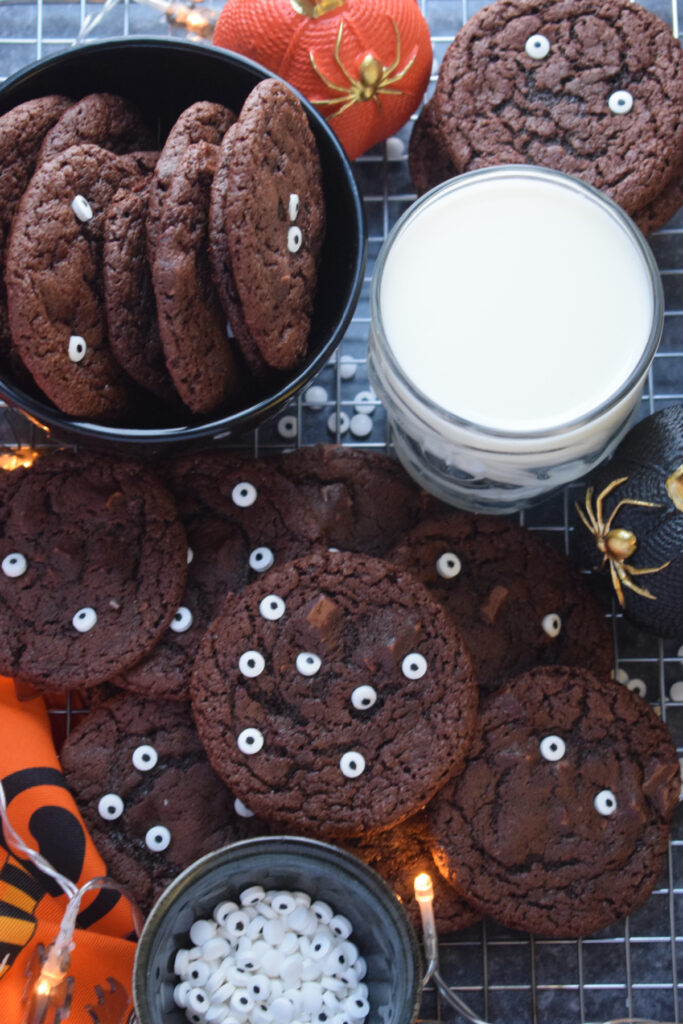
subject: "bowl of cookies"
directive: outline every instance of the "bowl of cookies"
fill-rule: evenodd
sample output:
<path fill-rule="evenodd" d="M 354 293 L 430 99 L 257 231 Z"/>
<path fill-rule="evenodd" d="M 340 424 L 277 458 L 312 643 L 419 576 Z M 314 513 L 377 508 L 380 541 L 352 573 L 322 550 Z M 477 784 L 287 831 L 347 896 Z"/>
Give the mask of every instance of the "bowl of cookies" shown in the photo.
<path fill-rule="evenodd" d="M 204 857 L 186 869 L 164 892 L 147 918 L 135 958 L 133 988 L 139 1024 L 173 1024 L 190 1019 L 198 1024 L 233 1020 L 287 1024 L 292 1021 L 409 1024 L 417 1014 L 422 985 L 421 955 L 407 914 L 388 885 L 371 868 L 343 849 L 315 840 L 288 836 L 271 836 L 237 842 Z"/>
<path fill-rule="evenodd" d="M 367 244 L 361 202 L 347 158 L 322 117 L 303 97 L 257 64 L 228 51 L 182 41 L 139 37 L 96 43 L 42 60 L 7 80 L 0 89 L 0 168 L 7 187 L 0 202 L 0 262 L 5 274 L 0 291 L 0 396 L 58 439 L 126 450 L 189 445 L 244 432 L 274 413 L 317 372 L 340 341 L 351 318 L 363 280 Z"/>

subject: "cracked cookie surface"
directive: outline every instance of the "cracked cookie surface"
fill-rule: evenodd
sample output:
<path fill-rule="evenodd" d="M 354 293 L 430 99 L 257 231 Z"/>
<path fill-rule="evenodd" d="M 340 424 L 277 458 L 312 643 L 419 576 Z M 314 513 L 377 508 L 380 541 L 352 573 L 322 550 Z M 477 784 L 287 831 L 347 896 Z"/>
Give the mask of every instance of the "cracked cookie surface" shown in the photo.
<path fill-rule="evenodd" d="M 423 521 L 385 556 L 421 580 L 452 618 L 470 651 L 479 686 L 488 691 L 511 676 L 541 664 L 584 665 L 599 676 L 608 675 L 613 667 L 613 647 L 609 622 L 563 554 L 531 532 L 499 517 L 474 516 L 463 512 Z"/>
<path fill-rule="evenodd" d="M 107 93 L 93 93 L 84 97 L 69 107 L 46 135 L 38 159 L 39 164 L 54 157 L 74 145 L 94 144 L 114 153 L 121 154 L 154 148 L 154 138 L 137 107 L 122 97 Z"/>
<path fill-rule="evenodd" d="M 457 173 L 497 164 L 528 163 L 554 168 L 579 177 L 600 189 L 631 213 L 646 205 L 670 180 L 683 157 L 683 57 L 667 23 L 636 3 L 615 0 L 500 0 L 476 13 L 457 34 L 442 61 L 433 103 L 443 138 Z M 632 107 L 614 114 L 609 106 L 625 93 L 631 97 Z M 532 57 L 534 39 L 546 40 Z"/>
<path fill-rule="evenodd" d="M 509 682 L 482 704 L 478 733 L 461 774 L 445 786 L 429 807 L 440 869 L 476 908 L 508 926 L 552 937 L 578 937 L 602 929 L 643 903 L 656 884 L 665 861 L 671 819 L 680 791 L 680 773 L 676 751 L 667 729 L 645 701 L 611 680 L 599 680 L 583 670 L 554 667 L 536 669 Z"/>
<path fill-rule="evenodd" d="M 418 810 L 462 764 L 474 722 L 477 693 L 468 657 L 454 627 L 418 581 L 376 558 L 348 553 L 322 552 L 294 561 L 228 599 L 206 633 L 196 660 L 191 689 L 195 721 L 214 768 L 253 811 L 284 827 L 332 838 L 383 831 Z"/>
<path fill-rule="evenodd" d="M 61 759 L 67 783 L 73 793 L 88 829 L 112 876 L 130 886 L 136 900 L 145 912 L 179 872 L 199 857 L 222 846 L 267 831 L 266 826 L 254 818 L 242 818 L 234 809 L 234 797 L 212 771 L 193 725 L 184 708 L 153 701 L 135 700 L 128 695 L 107 701 L 78 721 L 63 747 Z M 149 830 L 168 829 L 169 837 L 162 832 Z M 117 800 L 102 800 L 113 795 Z M 163 841 L 154 845 L 160 835 Z"/>
<path fill-rule="evenodd" d="M 154 476 L 137 463 L 110 460 L 105 457 L 57 453 L 39 458 L 32 467 L 0 475 L 0 671 L 45 689 L 67 689 L 103 682 L 143 657 L 164 631 L 180 603 L 186 573 L 186 538 L 170 495 Z"/>

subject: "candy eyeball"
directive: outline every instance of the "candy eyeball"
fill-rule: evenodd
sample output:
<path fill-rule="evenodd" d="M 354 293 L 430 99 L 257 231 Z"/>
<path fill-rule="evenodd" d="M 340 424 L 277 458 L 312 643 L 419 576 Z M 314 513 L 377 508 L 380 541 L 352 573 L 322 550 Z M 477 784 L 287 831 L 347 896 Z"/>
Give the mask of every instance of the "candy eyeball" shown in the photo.
<path fill-rule="evenodd" d="M 12 552 L 3 558 L 1 565 L 2 571 L 5 576 L 9 578 L 18 578 L 25 573 L 28 567 L 28 563 L 26 558 L 21 552 Z"/>
<path fill-rule="evenodd" d="M 339 763 L 342 774 L 348 778 L 355 778 L 361 775 L 365 769 L 365 760 L 363 756 L 356 751 L 348 751 L 342 755 Z"/>
<path fill-rule="evenodd" d="M 261 546 L 254 549 L 249 556 L 249 565 L 251 569 L 257 572 L 263 572 L 271 568 L 275 560 L 274 555 L 271 549 L 265 546 Z"/>
<path fill-rule="evenodd" d="M 110 821 L 118 819 L 122 815 L 124 808 L 124 802 L 118 794 L 110 793 L 101 797 L 98 803 L 98 813 L 102 819 Z"/>
<path fill-rule="evenodd" d="M 238 664 L 240 673 L 247 678 L 254 678 L 261 674 L 265 668 L 265 660 L 262 654 L 257 651 L 247 651 L 240 656 Z"/>
<path fill-rule="evenodd" d="M 542 739 L 540 745 L 540 751 L 541 755 L 545 760 L 553 762 L 561 760 L 564 756 L 566 751 L 565 741 L 557 735 L 549 735 Z"/>
<path fill-rule="evenodd" d="M 264 738 L 261 732 L 255 728 L 246 728 L 237 736 L 237 744 L 240 751 L 247 755 L 257 754 L 263 747 L 264 743 Z"/>
<path fill-rule="evenodd" d="M 419 679 L 425 675 L 428 666 L 425 658 L 419 653 L 414 652 L 405 656 L 402 662 L 401 667 L 402 674 L 407 678 L 413 680 Z"/>
<path fill-rule="evenodd" d="M 550 613 L 545 615 L 541 623 L 543 631 L 549 636 L 553 638 L 557 637 L 560 633 L 562 628 L 562 621 L 560 616 L 556 613 Z"/>
<path fill-rule="evenodd" d="M 460 573 L 462 569 L 462 565 L 460 560 L 454 552 L 445 552 L 437 559 L 436 568 L 439 576 L 445 579 L 451 579 L 457 577 Z"/>
<path fill-rule="evenodd" d="M 87 345 L 85 339 L 81 336 L 73 335 L 69 337 L 68 352 L 68 356 L 71 361 L 76 363 L 82 361 L 86 354 L 87 350 Z"/>
<path fill-rule="evenodd" d="M 539 34 L 534 34 L 528 38 L 525 44 L 525 51 L 530 58 L 537 60 L 543 59 L 550 53 L 550 43 L 546 36 Z"/>
<path fill-rule="evenodd" d="M 241 482 L 234 486 L 231 495 L 233 503 L 240 508 L 247 508 L 254 504 L 257 498 L 258 493 L 256 488 L 253 484 L 246 482 Z"/>
<path fill-rule="evenodd" d="M 296 669 L 299 674 L 310 677 L 316 674 L 321 669 L 322 662 L 319 656 L 311 652 L 302 652 L 297 655 L 296 662 Z"/>
<path fill-rule="evenodd" d="M 280 597 L 274 594 L 270 594 L 261 600 L 259 607 L 259 611 L 262 617 L 270 621 L 275 621 L 281 618 L 286 609 L 285 601 Z"/>
<path fill-rule="evenodd" d="M 606 789 L 599 792 L 594 799 L 594 807 L 599 814 L 606 817 L 610 816 L 617 810 L 617 802 L 615 794 L 610 789 Z"/>
<path fill-rule="evenodd" d="M 154 826 L 147 831 L 145 837 L 145 844 L 152 852 L 161 852 L 168 848 L 171 841 L 171 833 L 165 826 Z"/>
<path fill-rule="evenodd" d="M 193 625 L 193 615 L 189 608 L 182 606 L 179 607 L 170 623 L 170 629 L 177 633 L 184 633 Z"/>
<path fill-rule="evenodd" d="M 74 615 L 72 619 L 72 626 L 79 632 L 84 633 L 89 631 L 96 625 L 98 617 L 96 611 L 90 607 L 85 607 L 78 610 Z"/>
<path fill-rule="evenodd" d="M 158 761 L 158 755 L 154 747 L 150 745 L 143 744 L 137 747 L 134 751 L 132 757 L 132 762 L 135 768 L 140 771 L 148 771 L 154 768 Z"/>
<path fill-rule="evenodd" d="M 630 112 L 633 106 L 634 101 L 631 93 L 625 90 L 617 90 L 610 95 L 608 99 L 608 104 L 610 111 L 614 114 L 626 114 Z"/>
<path fill-rule="evenodd" d="M 377 700 L 377 694 L 373 687 L 366 685 L 361 685 L 353 690 L 351 697 L 351 702 L 353 707 L 358 710 L 366 710 L 374 705 Z"/>

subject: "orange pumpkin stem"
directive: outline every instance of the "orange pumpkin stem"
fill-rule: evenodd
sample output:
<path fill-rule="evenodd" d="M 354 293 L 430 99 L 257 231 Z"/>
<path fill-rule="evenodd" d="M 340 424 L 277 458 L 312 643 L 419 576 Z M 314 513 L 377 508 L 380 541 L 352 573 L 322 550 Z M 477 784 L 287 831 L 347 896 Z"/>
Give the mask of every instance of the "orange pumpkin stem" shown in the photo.
<path fill-rule="evenodd" d="M 318 18 L 345 5 L 346 0 L 290 0 L 290 3 L 294 10 L 299 14 L 312 19 Z"/>

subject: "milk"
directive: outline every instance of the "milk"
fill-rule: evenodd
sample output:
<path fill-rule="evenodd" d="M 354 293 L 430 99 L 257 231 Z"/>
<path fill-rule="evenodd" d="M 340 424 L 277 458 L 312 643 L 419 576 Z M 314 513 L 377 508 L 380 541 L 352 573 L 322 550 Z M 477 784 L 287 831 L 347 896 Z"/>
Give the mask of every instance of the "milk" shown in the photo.
<path fill-rule="evenodd" d="M 370 378 L 386 406 L 399 458 L 421 484 L 445 500 L 465 508 L 507 512 L 522 507 L 550 490 L 578 477 L 611 452 L 630 425 L 661 333 L 663 314 L 661 283 L 650 249 L 629 218 L 601 194 L 568 175 L 533 167 L 501 167 L 462 175 L 419 200 L 397 224 L 380 252 L 371 284 Z"/>
<path fill-rule="evenodd" d="M 501 432 L 543 432 L 583 417 L 612 397 L 636 367 L 648 340 L 653 311 L 652 287 L 645 262 L 619 223 L 589 198 L 547 182 L 521 179 L 485 181 L 480 188 L 459 190 L 426 207 L 396 238 L 384 266 L 380 308 L 388 343 L 408 379 L 434 403 L 468 421 Z"/>

